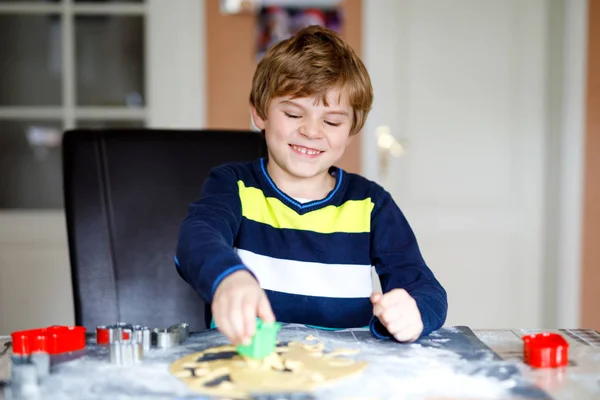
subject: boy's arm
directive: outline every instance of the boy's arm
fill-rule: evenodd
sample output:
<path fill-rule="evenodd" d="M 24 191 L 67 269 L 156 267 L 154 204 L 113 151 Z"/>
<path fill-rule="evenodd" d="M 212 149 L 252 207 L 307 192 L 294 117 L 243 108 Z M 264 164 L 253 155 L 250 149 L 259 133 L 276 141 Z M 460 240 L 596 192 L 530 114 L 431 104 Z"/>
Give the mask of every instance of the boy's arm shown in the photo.
<path fill-rule="evenodd" d="M 442 327 L 445 321 L 447 312 L 447 294 L 425 262 L 422 256 L 415 236 L 407 220 L 388 192 L 383 190 L 373 211 L 371 234 L 371 258 L 381 282 L 383 294 L 395 289 L 404 289 L 415 300 L 423 322 L 423 331 L 421 336 L 427 335 L 433 331 Z M 377 318 L 373 317 L 370 327 L 373 334 L 380 338 L 392 336 Z"/>
<path fill-rule="evenodd" d="M 235 271 L 245 270 L 253 274 L 243 263 L 233 248 L 242 217 L 241 205 L 238 190 L 237 176 L 229 166 L 216 168 L 212 170 L 203 186 L 201 198 L 190 204 L 187 217 L 181 223 L 176 252 L 175 260 L 178 272 L 189 283 L 205 302 L 211 303 L 216 289 L 221 281 Z"/>

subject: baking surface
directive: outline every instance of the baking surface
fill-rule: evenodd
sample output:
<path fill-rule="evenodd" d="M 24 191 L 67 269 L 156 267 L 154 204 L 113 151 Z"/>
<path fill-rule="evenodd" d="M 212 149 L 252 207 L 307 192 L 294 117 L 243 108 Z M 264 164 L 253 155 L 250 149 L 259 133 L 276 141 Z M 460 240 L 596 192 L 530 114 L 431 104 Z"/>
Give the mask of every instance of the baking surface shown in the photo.
<path fill-rule="evenodd" d="M 505 360 L 520 366 L 523 372 L 524 377 L 537 385 L 551 395 L 552 399 L 563 400 L 572 399 L 583 400 L 600 399 L 600 333 L 592 330 L 567 329 L 543 330 L 515 329 L 517 330 L 499 330 L 479 331 L 475 332 L 478 337 Z M 569 366 L 565 369 L 532 370 L 522 365 L 522 336 L 540 332 L 551 332 L 561 334 L 569 344 Z"/>
<path fill-rule="evenodd" d="M 438 395 L 446 398 L 510 398 L 519 399 L 570 398 L 585 399 L 600 398 L 600 348 L 593 346 L 593 335 L 584 340 L 575 333 L 572 338 L 566 331 L 561 331 L 571 345 L 571 364 L 566 371 L 531 371 L 522 364 L 520 335 L 531 331 L 480 331 L 475 334 L 465 327 L 445 328 L 414 344 L 402 344 L 374 339 L 367 330 L 360 329 L 334 332 L 318 330 L 298 325 L 286 325 L 279 334 L 279 341 L 302 341 L 311 334 L 324 343 L 329 351 L 338 348 L 360 348 L 360 353 L 354 357 L 370 362 L 365 373 L 308 395 L 304 399 L 376 399 L 431 398 Z M 108 363 L 108 348 L 94 345 L 93 338 L 83 354 L 54 358 L 51 376 L 40 385 L 40 399 L 89 399 L 112 398 L 119 399 L 204 398 L 186 388 L 184 384 L 167 372 L 170 363 L 186 355 L 228 342 L 215 330 L 193 334 L 182 346 L 168 350 L 154 350 L 145 354 L 143 364 L 131 366 L 118 366 Z M 5 355 L 0 360 L 0 379 L 7 379 L 9 372 L 9 356 Z M 551 397 L 538 387 L 545 388 Z"/>

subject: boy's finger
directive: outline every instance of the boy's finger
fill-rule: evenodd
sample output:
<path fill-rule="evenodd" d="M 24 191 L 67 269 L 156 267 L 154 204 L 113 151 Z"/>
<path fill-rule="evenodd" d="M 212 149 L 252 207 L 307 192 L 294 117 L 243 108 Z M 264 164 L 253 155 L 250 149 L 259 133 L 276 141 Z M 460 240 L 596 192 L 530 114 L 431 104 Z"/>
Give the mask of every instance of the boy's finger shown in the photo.
<path fill-rule="evenodd" d="M 373 308 L 373 312 L 374 316 L 379 318 L 381 315 L 385 310 L 378 302 L 377 304 L 375 304 Z"/>
<path fill-rule="evenodd" d="M 244 331 L 242 339 L 242 343 L 245 345 L 249 345 L 255 333 L 256 325 L 256 308 L 250 303 L 246 300 L 243 304 Z"/>
<path fill-rule="evenodd" d="M 415 341 L 418 337 L 417 331 L 415 327 L 413 326 L 408 326 L 403 329 L 402 329 L 395 334 L 393 335 L 396 340 L 400 342 L 411 342 Z"/>
<path fill-rule="evenodd" d="M 371 296 L 370 297 L 371 302 L 374 304 L 379 302 L 383 296 L 382 293 L 378 292 L 373 292 Z"/>
<path fill-rule="evenodd" d="M 395 337 L 398 335 L 402 336 L 406 331 L 410 328 L 411 324 L 409 320 L 405 318 L 401 318 L 398 320 L 394 321 L 387 326 L 387 331 Z"/>
<path fill-rule="evenodd" d="M 243 338 L 244 334 L 244 319 L 242 311 L 242 299 L 236 299 L 230 303 L 229 311 L 227 318 L 231 327 L 232 334 L 234 339 L 234 344 L 240 344 Z"/>
<path fill-rule="evenodd" d="M 401 307 L 395 306 L 397 307 L 390 307 L 383 309 L 383 311 L 378 317 L 381 322 L 386 326 L 401 318 L 403 313 L 403 311 Z"/>
<path fill-rule="evenodd" d="M 258 315 L 263 321 L 267 323 L 271 323 L 275 322 L 275 317 L 273 312 L 269 301 L 267 296 L 263 293 L 259 299 L 258 308 Z"/>
<path fill-rule="evenodd" d="M 220 332 L 227 337 L 230 341 L 234 342 L 233 331 L 231 325 L 228 319 L 228 304 L 226 301 L 222 300 L 215 304 L 214 303 L 213 316 L 214 320 L 217 327 Z"/>
<path fill-rule="evenodd" d="M 398 289 L 389 292 L 383 295 L 379 303 L 382 307 L 387 308 L 395 305 L 402 302 L 409 297 L 408 293 L 403 289 Z"/>

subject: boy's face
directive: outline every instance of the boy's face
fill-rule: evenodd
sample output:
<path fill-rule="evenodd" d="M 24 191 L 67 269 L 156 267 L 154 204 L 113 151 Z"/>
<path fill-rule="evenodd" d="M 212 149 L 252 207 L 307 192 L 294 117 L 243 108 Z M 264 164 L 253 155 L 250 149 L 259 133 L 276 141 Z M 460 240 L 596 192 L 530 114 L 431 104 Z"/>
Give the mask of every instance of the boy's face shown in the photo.
<path fill-rule="evenodd" d="M 264 130 L 270 158 L 280 168 L 290 175 L 300 178 L 310 178 L 324 173 L 341 158 L 350 140 L 350 132 L 353 121 L 353 111 L 346 94 L 343 90 L 340 97 L 340 89 L 332 89 L 327 92 L 327 108 L 318 98 L 299 98 L 281 97 L 272 99 L 267 112 L 267 118 L 263 121 L 252 107 L 252 114 L 255 125 L 260 129 Z"/>

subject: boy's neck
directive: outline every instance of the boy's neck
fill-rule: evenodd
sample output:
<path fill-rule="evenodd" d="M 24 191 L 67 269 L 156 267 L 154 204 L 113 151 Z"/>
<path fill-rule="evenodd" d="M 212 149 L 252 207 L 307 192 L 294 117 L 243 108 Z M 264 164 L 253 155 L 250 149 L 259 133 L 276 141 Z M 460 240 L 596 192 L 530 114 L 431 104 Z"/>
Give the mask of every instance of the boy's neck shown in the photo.
<path fill-rule="evenodd" d="M 336 179 L 327 171 L 313 177 L 307 178 L 294 176 L 289 173 L 272 161 L 267 162 L 267 172 L 277 187 L 287 195 L 293 198 L 301 198 L 309 200 L 319 200 L 324 198 L 335 188 Z"/>

